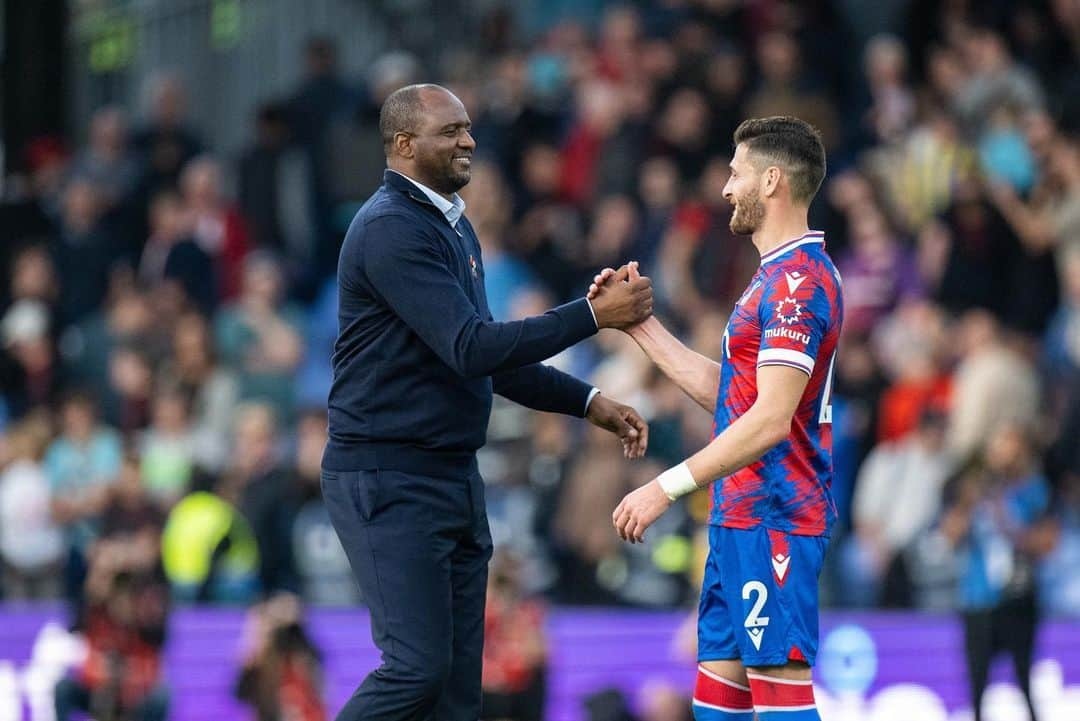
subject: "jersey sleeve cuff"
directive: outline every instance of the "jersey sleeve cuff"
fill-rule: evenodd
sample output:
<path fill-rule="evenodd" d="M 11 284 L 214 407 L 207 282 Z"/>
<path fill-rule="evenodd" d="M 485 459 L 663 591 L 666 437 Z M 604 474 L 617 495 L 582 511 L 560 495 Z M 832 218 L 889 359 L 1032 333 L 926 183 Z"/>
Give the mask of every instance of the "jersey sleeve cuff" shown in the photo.
<path fill-rule="evenodd" d="M 772 365 L 781 365 L 796 368 L 812 376 L 815 362 L 811 356 L 802 352 L 783 348 L 769 348 L 758 351 L 757 367 Z"/>

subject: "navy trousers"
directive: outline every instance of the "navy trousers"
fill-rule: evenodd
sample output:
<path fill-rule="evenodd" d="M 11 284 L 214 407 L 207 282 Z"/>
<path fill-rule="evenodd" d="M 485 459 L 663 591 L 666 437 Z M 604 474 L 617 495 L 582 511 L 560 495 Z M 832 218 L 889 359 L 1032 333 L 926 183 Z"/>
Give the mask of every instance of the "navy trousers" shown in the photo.
<path fill-rule="evenodd" d="M 480 714 L 483 632 L 488 566 L 492 550 L 481 477 L 474 471 L 464 478 L 435 478 L 389 470 L 346 472 L 323 470 L 321 482 L 325 502 L 370 610 L 373 640 L 382 653 L 382 665 L 367 676 L 336 718 L 340 721 L 476 721 Z"/>

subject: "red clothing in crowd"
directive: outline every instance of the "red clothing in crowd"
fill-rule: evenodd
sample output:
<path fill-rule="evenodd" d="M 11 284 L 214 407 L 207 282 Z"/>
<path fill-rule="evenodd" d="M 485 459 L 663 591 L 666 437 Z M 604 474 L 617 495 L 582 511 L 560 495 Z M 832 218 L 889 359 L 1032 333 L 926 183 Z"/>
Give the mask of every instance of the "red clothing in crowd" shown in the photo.
<path fill-rule="evenodd" d="M 89 610 L 86 632 L 88 655 L 81 671 L 81 682 L 92 691 L 98 691 L 112 684 L 117 685 L 122 707 L 133 708 L 146 698 L 159 682 L 161 659 L 160 641 L 153 638 L 148 639 L 144 631 L 116 621 L 103 604 Z"/>
<path fill-rule="evenodd" d="M 921 415 L 925 409 L 932 408 L 947 410 L 950 404 L 952 380 L 949 375 L 943 374 L 929 378 L 898 382 L 886 390 L 881 397 L 878 436 L 878 442 L 895 441 L 905 436 L 917 427 Z"/>
<path fill-rule="evenodd" d="M 538 603 L 531 601 L 510 602 L 489 595 L 485 613 L 485 641 L 484 645 L 482 685 L 485 691 L 506 694 L 522 692 L 529 688 L 545 661 L 544 634 L 544 608 Z"/>

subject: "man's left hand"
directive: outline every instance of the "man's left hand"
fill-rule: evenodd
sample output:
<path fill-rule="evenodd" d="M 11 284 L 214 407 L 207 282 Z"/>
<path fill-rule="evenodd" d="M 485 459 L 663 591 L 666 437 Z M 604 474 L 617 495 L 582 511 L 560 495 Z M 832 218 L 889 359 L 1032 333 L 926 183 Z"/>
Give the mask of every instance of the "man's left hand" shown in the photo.
<path fill-rule="evenodd" d="M 653 523 L 671 506 L 672 502 L 664 492 L 657 479 L 653 479 L 649 483 L 626 495 L 612 514 L 613 523 L 620 537 L 624 540 L 632 543 L 643 542 L 645 530 Z"/>
<path fill-rule="evenodd" d="M 648 425 L 636 410 L 629 406 L 618 403 L 597 393 L 589 404 L 586 418 L 595 425 L 616 434 L 622 443 L 625 457 L 629 459 L 636 459 L 642 457 L 647 449 L 648 439 Z"/>

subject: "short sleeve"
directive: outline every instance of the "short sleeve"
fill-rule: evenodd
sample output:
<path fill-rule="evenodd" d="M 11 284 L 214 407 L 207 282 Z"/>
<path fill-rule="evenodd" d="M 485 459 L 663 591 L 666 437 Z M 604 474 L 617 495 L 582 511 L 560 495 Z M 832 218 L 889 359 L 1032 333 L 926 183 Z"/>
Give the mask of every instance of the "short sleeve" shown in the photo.
<path fill-rule="evenodd" d="M 761 333 L 757 366 L 782 365 L 796 368 L 812 376 L 820 345 L 829 327 L 831 312 L 828 292 L 821 279 L 802 268 L 790 269 L 781 268 L 770 275 L 766 280 L 759 309 Z"/>

